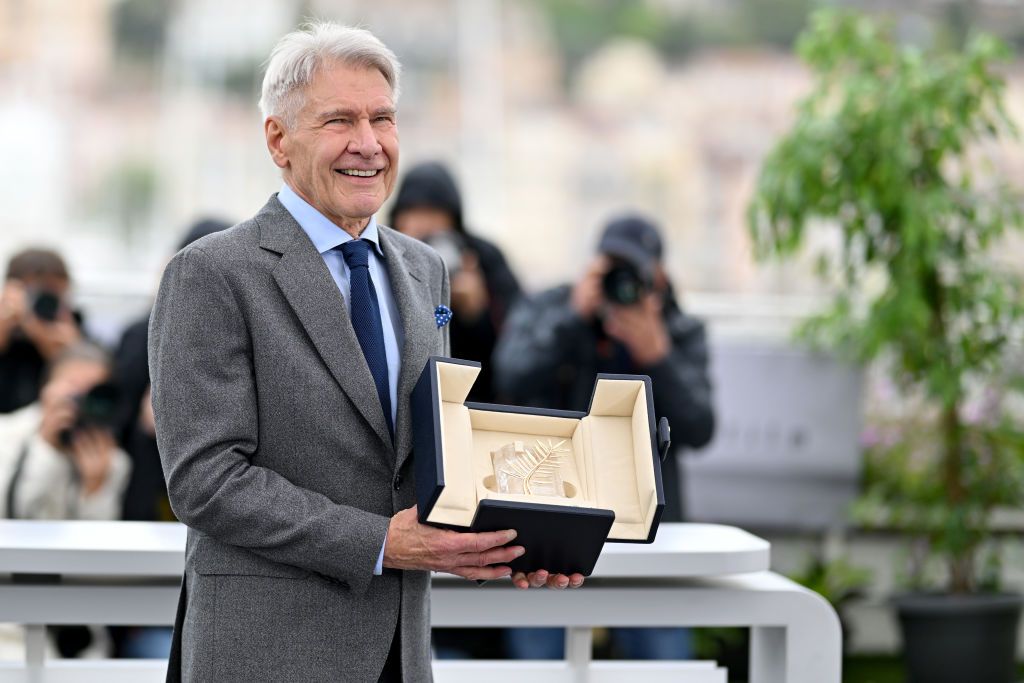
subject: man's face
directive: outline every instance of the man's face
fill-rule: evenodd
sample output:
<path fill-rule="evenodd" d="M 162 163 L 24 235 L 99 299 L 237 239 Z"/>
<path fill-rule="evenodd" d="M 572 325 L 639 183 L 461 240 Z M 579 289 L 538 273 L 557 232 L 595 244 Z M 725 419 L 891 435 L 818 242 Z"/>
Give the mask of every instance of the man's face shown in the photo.
<path fill-rule="evenodd" d="M 336 224 L 349 231 L 361 229 L 391 193 L 396 179 L 399 153 L 396 114 L 391 88 L 379 70 L 341 64 L 328 65 L 317 72 L 305 93 L 305 102 L 290 130 L 273 116 L 266 123 L 267 142 L 275 162 L 284 169 L 285 180 L 304 199 Z"/>
<path fill-rule="evenodd" d="M 420 240 L 425 240 L 433 236 L 454 230 L 452 216 L 442 209 L 423 206 L 402 210 L 397 216 L 393 227 L 403 233 Z"/>

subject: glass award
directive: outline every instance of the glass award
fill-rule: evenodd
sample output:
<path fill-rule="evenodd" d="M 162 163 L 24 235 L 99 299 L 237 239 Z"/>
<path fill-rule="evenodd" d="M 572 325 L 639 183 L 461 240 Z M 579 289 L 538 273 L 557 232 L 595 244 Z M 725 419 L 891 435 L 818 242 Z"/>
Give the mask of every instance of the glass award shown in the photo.
<path fill-rule="evenodd" d="M 523 441 L 517 440 L 491 452 L 497 490 L 502 493 L 506 493 L 565 498 L 566 494 L 561 474 L 561 467 L 565 455 L 570 452 L 564 439 L 556 443 L 549 440 L 545 442 L 538 441 L 531 447 L 526 447 Z"/>

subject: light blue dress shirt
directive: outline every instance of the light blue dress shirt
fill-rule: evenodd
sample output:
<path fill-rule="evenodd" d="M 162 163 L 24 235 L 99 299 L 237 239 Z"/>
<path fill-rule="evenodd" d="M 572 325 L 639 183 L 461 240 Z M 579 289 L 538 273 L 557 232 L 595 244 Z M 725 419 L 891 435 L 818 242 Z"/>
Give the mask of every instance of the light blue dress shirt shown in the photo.
<path fill-rule="evenodd" d="M 382 329 L 388 369 L 392 424 L 397 424 L 397 388 L 401 363 L 400 350 L 404 341 L 401 321 L 388 276 L 375 217 L 371 217 L 360 237 L 372 243 L 373 249 L 369 250 L 369 272 L 375 290 L 381 317 Z M 293 217 L 308 236 L 322 257 L 344 300 L 347 309 L 351 314 L 350 291 L 350 271 L 338 246 L 354 239 L 304 200 L 285 183 L 278 194 L 278 199 Z M 380 575 L 382 571 L 384 548 L 383 544 L 373 573 Z"/>

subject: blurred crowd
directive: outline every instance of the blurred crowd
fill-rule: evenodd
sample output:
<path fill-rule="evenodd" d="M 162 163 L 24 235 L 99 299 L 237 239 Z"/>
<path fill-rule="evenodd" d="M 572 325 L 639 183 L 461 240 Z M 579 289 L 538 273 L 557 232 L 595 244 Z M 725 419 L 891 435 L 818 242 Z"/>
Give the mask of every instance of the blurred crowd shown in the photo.
<path fill-rule="evenodd" d="M 663 522 L 684 519 L 678 454 L 707 445 L 715 431 L 704 324 L 685 313 L 663 263 L 662 232 L 652 219 L 639 214 L 618 216 L 605 225 L 588 267 L 572 281 L 543 292 L 525 293 L 498 246 L 474 233 L 464 220 L 462 199 L 452 175 L 440 163 L 424 163 L 410 169 L 402 180 L 386 224 L 431 245 L 443 258 L 450 274 L 452 319 L 450 329 L 452 356 L 480 362 L 484 368 L 469 397 L 475 401 L 586 411 L 596 373 L 645 374 L 652 378 L 656 413 L 670 418 L 673 451 L 662 466 L 666 505 Z M 60 252 L 30 247 L 14 255 L 6 265 L 0 301 L 0 517 L 14 519 L 84 519 L 173 521 L 155 438 L 147 359 L 148 314 L 126 327 L 116 348 L 107 349 L 90 339 L 82 314 L 73 307 L 73 279 Z M 440 657 L 561 658 L 564 640 L 554 629 L 510 629 L 502 634 L 480 629 L 435 631 L 435 647 Z M 95 646 L 122 657 L 167 657 L 171 629 L 63 627 L 54 631 L 53 648 L 63 656 L 76 656 Z M 627 658 L 686 658 L 691 652 L 683 629 L 619 629 L 611 634 L 610 649 Z M 226 221 L 207 219 L 194 224 L 180 242 L 179 248 L 231 225 Z M 20 638 L 16 629 L 0 630 L 0 652 Z"/>

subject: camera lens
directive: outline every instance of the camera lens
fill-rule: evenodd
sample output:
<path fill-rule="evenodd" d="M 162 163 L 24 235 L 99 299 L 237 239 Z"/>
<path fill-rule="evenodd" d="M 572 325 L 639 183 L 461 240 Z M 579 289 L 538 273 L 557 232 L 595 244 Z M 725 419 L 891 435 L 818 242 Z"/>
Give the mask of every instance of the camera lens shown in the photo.
<path fill-rule="evenodd" d="M 59 435 L 60 442 L 65 447 L 70 447 L 75 433 L 83 429 L 96 428 L 113 428 L 116 421 L 117 409 L 120 393 L 116 385 L 107 382 L 96 385 L 84 394 L 74 397 L 77 413 L 76 418 L 72 426 L 62 431 Z"/>
<path fill-rule="evenodd" d="M 637 269 L 629 264 L 620 263 L 613 266 L 603 277 L 602 284 L 603 293 L 607 301 L 620 305 L 632 305 L 637 303 L 647 288 L 643 279 Z"/>
<path fill-rule="evenodd" d="M 95 386 L 78 399 L 79 423 L 83 426 L 92 426 L 107 427 L 112 426 L 116 412 L 119 392 L 115 384 L 109 383 L 102 383 Z"/>
<path fill-rule="evenodd" d="M 52 322 L 56 320 L 60 305 L 60 299 L 54 293 L 43 291 L 36 296 L 32 304 L 32 310 L 34 315 L 39 319 L 48 322 Z"/>

